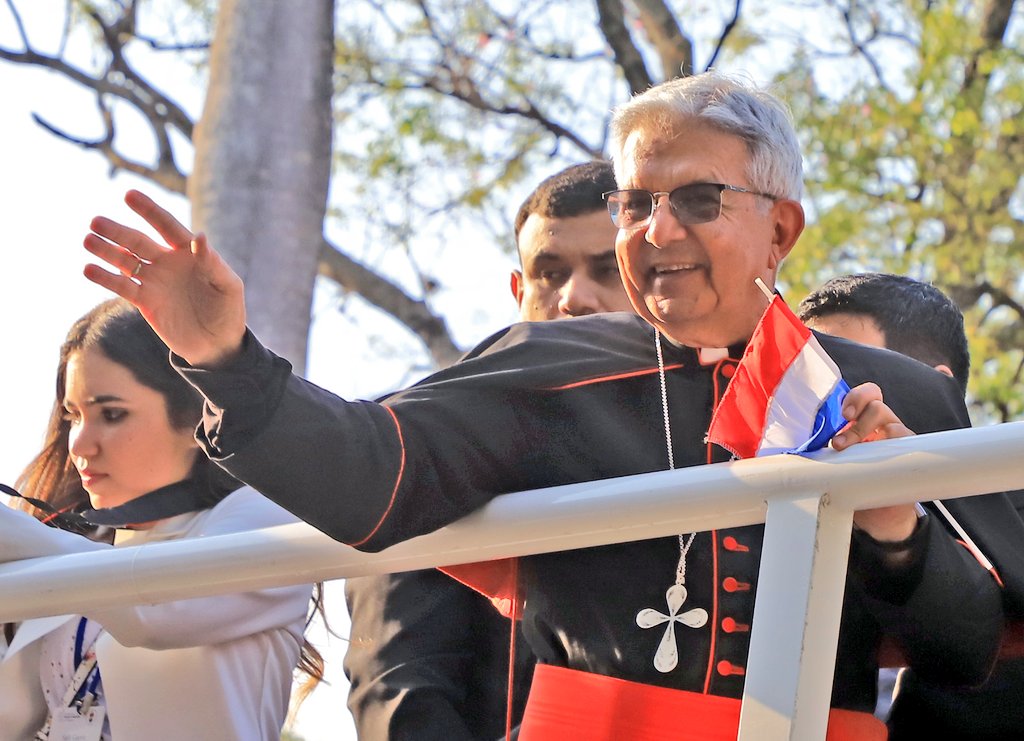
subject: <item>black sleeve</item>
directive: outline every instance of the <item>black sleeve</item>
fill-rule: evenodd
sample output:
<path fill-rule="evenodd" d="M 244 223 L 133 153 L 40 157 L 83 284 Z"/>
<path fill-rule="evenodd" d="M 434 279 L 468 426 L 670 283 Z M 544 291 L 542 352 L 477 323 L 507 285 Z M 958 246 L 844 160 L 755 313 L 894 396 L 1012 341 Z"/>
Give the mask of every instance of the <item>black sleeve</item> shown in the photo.
<path fill-rule="evenodd" d="M 1017 490 L 1006 494 L 1020 517 L 1024 518 L 1024 490 Z"/>
<path fill-rule="evenodd" d="M 1024 491 L 1015 491 L 946 500 L 942 503 L 970 536 L 981 551 L 994 565 L 997 573 L 1003 584 L 1003 598 L 1007 616 L 1017 620 L 1024 619 L 1024 519 L 1021 515 L 1021 509 L 1024 504 Z"/>
<path fill-rule="evenodd" d="M 967 685 L 981 682 L 990 670 L 999 644 L 1005 611 L 1012 613 L 1024 607 L 1024 525 L 1004 493 L 945 500 L 944 504 L 1000 570 L 1009 589 L 1002 589 L 994 578 L 957 539 L 934 512 L 923 520 L 899 566 L 894 566 L 893 554 L 856 530 L 851 545 L 851 587 L 865 589 L 865 603 L 877 619 L 883 632 L 897 640 L 916 672 L 932 681 Z M 886 402 L 909 428 L 919 434 L 967 427 L 971 423 L 956 381 L 910 358 L 886 350 L 863 347 L 838 338 L 818 335 L 831 356 L 839 363 L 850 386 L 867 381 L 878 382 Z"/>
<path fill-rule="evenodd" d="M 981 683 L 988 675 L 996 657 L 1003 627 L 1003 612 L 1000 590 L 994 579 L 963 546 L 955 542 L 937 522 L 934 516 L 929 515 L 920 519 L 913 535 L 901 544 L 879 543 L 861 531 L 855 529 L 851 544 L 849 588 L 860 590 L 864 605 L 877 621 L 883 633 L 895 639 L 912 667 L 923 677 L 944 683 L 969 685 Z"/>
<path fill-rule="evenodd" d="M 430 570 L 352 579 L 346 581 L 346 599 L 352 618 L 351 640 L 343 665 L 350 681 L 349 708 L 355 720 L 359 738 L 393 741 L 469 741 L 473 739 L 496 739 L 504 736 L 510 621 L 500 616 L 485 598 L 436 570 Z M 528 649 L 520 644 L 517 653 Z"/>
<path fill-rule="evenodd" d="M 288 363 L 267 350 L 250 333 L 240 355 L 229 366 L 212 371 L 192 367 L 172 355 L 172 363 L 205 397 L 204 416 L 196 437 L 208 456 L 232 474 L 333 538 L 369 550 L 378 550 L 397 541 L 444 526 L 479 507 L 497 494 L 529 487 L 518 454 L 531 448 L 534 442 L 522 433 L 519 420 L 523 395 L 485 371 L 470 380 L 441 375 L 438 382 L 418 385 L 390 397 L 383 403 L 345 400 L 292 374 Z M 339 486 L 338 481 L 359 481 L 359 486 Z"/>
<path fill-rule="evenodd" d="M 644 352 L 653 357 L 646 327 L 638 317 L 600 315 L 575 322 L 520 323 L 497 334 L 477 347 L 463 361 L 379 402 L 347 401 L 292 374 L 289 365 L 247 334 L 242 353 L 227 366 L 212 371 L 194 367 L 172 356 L 174 367 L 205 396 L 204 416 L 196 437 L 208 456 L 236 477 L 331 537 L 365 550 L 377 550 L 448 524 L 479 508 L 499 494 L 634 472 L 625 456 L 606 472 L 588 455 L 590 442 L 581 434 L 558 435 L 554 426 L 573 423 L 553 401 L 560 386 L 592 373 L 612 374 L 652 360 L 636 358 Z M 608 425 L 590 426 L 591 439 Z M 342 488 L 337 482 L 359 482 Z M 610 331 L 608 324 L 627 325 Z"/>

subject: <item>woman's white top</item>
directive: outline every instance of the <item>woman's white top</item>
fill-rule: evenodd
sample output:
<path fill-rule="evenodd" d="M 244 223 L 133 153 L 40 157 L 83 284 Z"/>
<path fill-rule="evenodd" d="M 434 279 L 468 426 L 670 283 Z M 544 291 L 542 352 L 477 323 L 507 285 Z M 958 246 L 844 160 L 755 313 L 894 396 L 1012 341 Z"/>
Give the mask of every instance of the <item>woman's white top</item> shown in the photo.
<path fill-rule="evenodd" d="M 110 730 L 115 741 L 156 741 L 160 739 L 217 739 L 245 741 L 278 740 L 287 712 L 293 671 L 298 661 L 311 587 L 297 586 L 92 612 L 86 616 L 104 626 L 95 646 Z M 40 669 L 46 685 L 50 662 L 40 662 L 40 646 L 76 616 L 29 620 L 21 624 L 0 666 L 0 741 L 30 738 L 46 714 L 40 683 Z M 146 530 L 117 531 L 116 547 L 232 533 L 295 522 L 295 517 L 246 486 L 234 492 L 211 509 L 169 518 Z M 0 506 L 0 561 L 110 547 L 46 526 L 22 512 Z M 74 651 L 73 642 L 64 649 L 69 657 Z M 2 690 L 21 683 L 10 695 Z"/>

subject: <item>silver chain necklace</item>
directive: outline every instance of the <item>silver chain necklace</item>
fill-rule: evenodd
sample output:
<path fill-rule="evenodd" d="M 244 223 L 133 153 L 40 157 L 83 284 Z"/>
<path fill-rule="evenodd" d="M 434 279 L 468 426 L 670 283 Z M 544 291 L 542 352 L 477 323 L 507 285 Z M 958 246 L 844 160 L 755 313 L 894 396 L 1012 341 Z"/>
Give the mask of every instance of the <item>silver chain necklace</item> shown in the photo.
<path fill-rule="evenodd" d="M 701 628 L 708 622 L 708 612 L 702 608 L 694 608 L 680 614 L 680 610 L 687 597 L 685 585 L 686 556 L 697 533 L 692 532 L 687 535 L 678 535 L 680 557 L 677 565 L 675 582 L 666 592 L 667 614 L 651 608 L 645 608 L 636 614 L 636 624 L 644 629 L 667 623 L 667 627 L 654 658 L 654 666 L 660 672 L 667 673 L 678 665 L 678 650 L 675 639 L 675 626 L 677 622 L 691 628 Z M 667 387 L 660 330 L 655 330 L 655 341 L 664 421 L 668 466 L 669 470 L 675 470 L 668 402 Z"/>

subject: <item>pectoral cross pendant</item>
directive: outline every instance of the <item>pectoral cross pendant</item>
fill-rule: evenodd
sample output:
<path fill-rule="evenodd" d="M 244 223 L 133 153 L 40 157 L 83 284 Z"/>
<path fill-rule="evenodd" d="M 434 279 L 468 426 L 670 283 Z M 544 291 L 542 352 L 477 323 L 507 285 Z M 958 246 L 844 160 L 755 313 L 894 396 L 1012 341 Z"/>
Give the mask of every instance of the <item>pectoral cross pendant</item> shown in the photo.
<path fill-rule="evenodd" d="M 678 665 L 678 649 L 675 637 L 675 624 L 678 623 L 694 629 L 702 627 L 708 622 L 708 612 L 702 608 L 695 608 L 679 614 L 681 608 L 687 597 L 687 589 L 681 584 L 673 584 L 666 592 L 668 614 L 662 613 L 652 608 L 644 608 L 636 615 L 636 622 L 638 626 L 645 629 L 655 627 L 667 622 L 667 626 L 654 658 L 654 667 L 663 674 L 669 672 Z"/>

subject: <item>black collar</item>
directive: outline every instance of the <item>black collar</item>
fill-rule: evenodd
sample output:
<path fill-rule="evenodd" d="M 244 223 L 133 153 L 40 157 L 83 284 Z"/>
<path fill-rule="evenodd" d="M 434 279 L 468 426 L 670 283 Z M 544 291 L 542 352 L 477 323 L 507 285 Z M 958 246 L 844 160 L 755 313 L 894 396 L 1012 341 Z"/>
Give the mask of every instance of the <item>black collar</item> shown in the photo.
<path fill-rule="evenodd" d="M 90 532 L 97 526 L 121 528 L 136 524 L 150 522 L 208 508 L 228 492 L 223 493 L 212 501 L 209 493 L 203 493 L 208 489 L 193 477 L 160 488 L 116 507 L 97 509 L 89 509 L 79 512 L 58 512 L 47 502 L 22 495 L 11 487 L 0 483 L 0 490 L 9 495 L 21 498 L 50 515 L 45 520 L 50 524 L 61 529 L 82 533 Z"/>
<path fill-rule="evenodd" d="M 202 500 L 200 488 L 193 479 L 187 479 L 155 490 L 116 507 L 86 510 L 80 513 L 82 518 L 91 525 L 99 525 L 117 528 L 164 519 L 182 514 L 207 508 L 210 505 Z"/>

